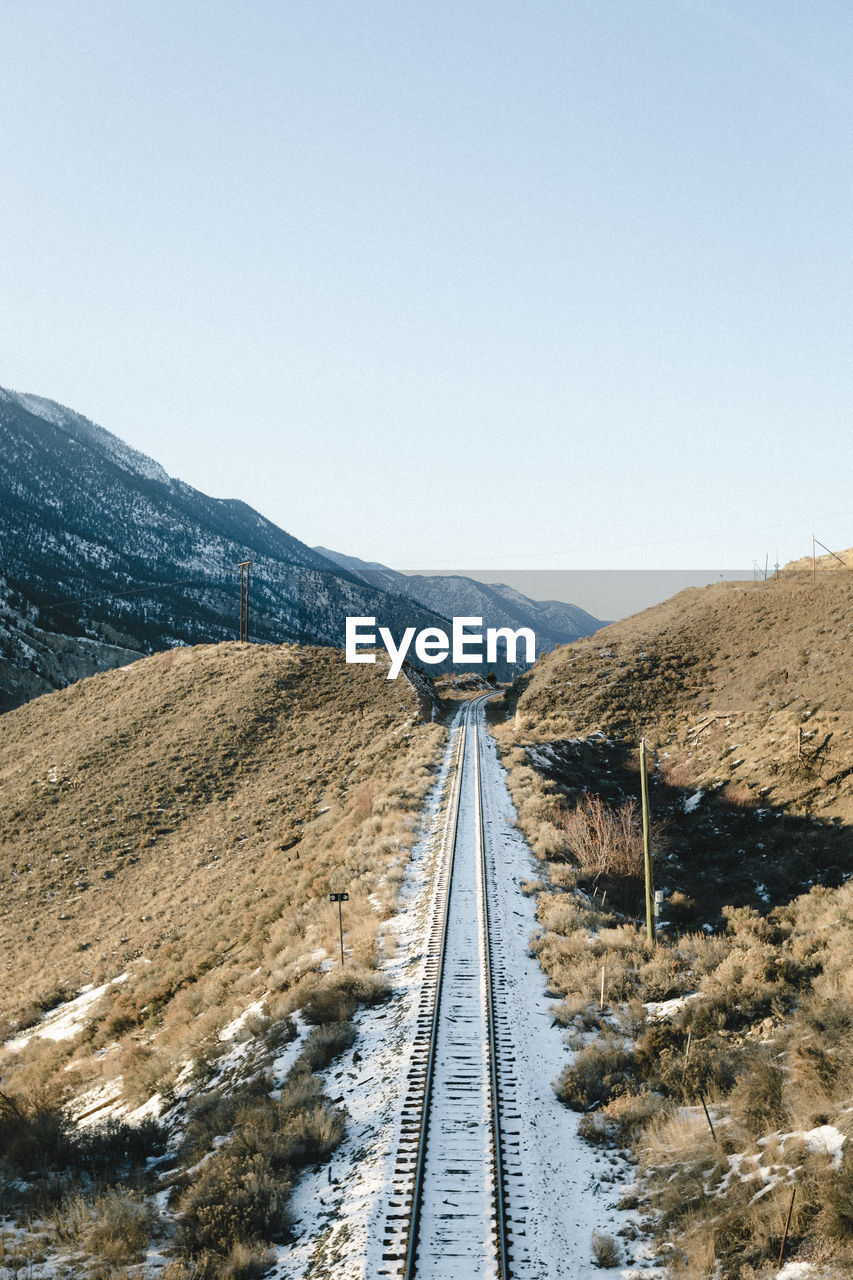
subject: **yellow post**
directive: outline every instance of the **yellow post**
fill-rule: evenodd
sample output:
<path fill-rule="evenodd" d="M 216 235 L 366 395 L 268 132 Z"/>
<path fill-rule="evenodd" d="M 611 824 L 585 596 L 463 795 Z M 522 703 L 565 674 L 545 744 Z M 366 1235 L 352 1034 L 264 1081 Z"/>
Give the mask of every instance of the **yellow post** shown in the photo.
<path fill-rule="evenodd" d="M 644 737 L 640 743 L 640 762 L 643 832 L 646 915 L 646 924 L 648 940 L 655 942 L 655 926 L 653 892 L 652 859 L 651 855 L 648 782 L 646 768 L 646 746 Z"/>

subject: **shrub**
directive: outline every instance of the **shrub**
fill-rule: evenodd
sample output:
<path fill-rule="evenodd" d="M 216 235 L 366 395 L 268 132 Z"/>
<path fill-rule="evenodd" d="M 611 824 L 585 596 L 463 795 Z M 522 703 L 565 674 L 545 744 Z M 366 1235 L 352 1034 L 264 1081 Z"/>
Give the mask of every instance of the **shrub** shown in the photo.
<path fill-rule="evenodd" d="M 665 910 L 666 918 L 671 922 L 679 925 L 696 926 L 701 920 L 701 912 L 695 900 L 689 895 L 677 889 L 666 899 Z"/>
<path fill-rule="evenodd" d="M 182 1199 L 176 1237 L 178 1247 L 191 1256 L 208 1252 L 227 1256 L 236 1244 L 251 1244 L 285 1239 L 290 1220 L 287 1210 L 287 1197 L 291 1187 L 291 1179 L 274 1173 L 266 1157 L 258 1153 L 249 1156 L 226 1149 L 215 1152 L 203 1166 Z"/>
<path fill-rule="evenodd" d="M 275 1258 L 274 1253 L 265 1247 L 238 1242 L 231 1248 L 226 1256 L 204 1252 L 191 1259 L 186 1258 L 175 1260 L 159 1273 L 160 1280 L 258 1280 L 268 1272 Z"/>
<path fill-rule="evenodd" d="M 103 1261 L 115 1264 L 142 1262 L 154 1221 L 153 1209 L 146 1201 L 123 1189 L 112 1189 L 90 1200 L 79 1197 L 63 1205 L 57 1231 L 60 1240 L 76 1240 Z"/>
<path fill-rule="evenodd" d="M 714 1036 L 703 1040 L 693 1039 L 689 1056 L 685 1056 L 686 1036 L 676 1028 L 652 1024 L 637 1043 L 636 1058 L 641 1078 L 652 1088 L 679 1103 L 694 1103 L 702 1095 L 716 1096 L 729 1094 L 743 1065 L 738 1060 L 738 1053 L 725 1041 Z"/>
<path fill-rule="evenodd" d="M 587 873 L 630 876 L 640 876 L 643 869 L 643 843 L 637 803 L 634 798 L 627 799 L 616 809 L 612 808 L 598 795 L 586 792 L 574 808 L 558 813 L 556 823 L 562 831 L 569 849 L 579 866 Z"/>
<path fill-rule="evenodd" d="M 652 1092 L 644 1092 L 639 1094 L 631 1093 L 618 1094 L 604 1107 L 593 1113 L 582 1117 L 578 1124 L 578 1132 L 580 1136 L 595 1144 L 627 1147 L 653 1118 L 660 1114 L 662 1106 L 661 1100 Z"/>
<path fill-rule="evenodd" d="M 41 1098 L 31 1101 L 0 1093 L 0 1159 L 12 1171 L 23 1175 L 64 1167 L 72 1157 L 73 1145 L 70 1122 L 65 1112 L 53 1102 Z"/>
<path fill-rule="evenodd" d="M 357 1037 L 356 1029 L 351 1023 L 345 1021 L 326 1023 L 316 1026 L 309 1035 L 295 1065 L 297 1070 L 319 1071 L 324 1069 L 338 1056 L 352 1046 Z"/>
<path fill-rule="evenodd" d="M 824 1189 L 823 1204 L 819 1219 L 819 1227 L 822 1233 L 831 1239 L 849 1244 L 853 1239 L 853 1153 L 850 1149 L 850 1138 L 847 1139 L 840 1169 L 827 1179 L 827 1183 Z"/>
<path fill-rule="evenodd" d="M 632 1053 L 620 1042 L 588 1045 L 577 1053 L 573 1063 L 564 1069 L 555 1085 L 557 1096 L 567 1105 L 578 1111 L 595 1103 L 603 1103 L 626 1089 L 634 1059 Z"/>
<path fill-rule="evenodd" d="M 730 1104 L 734 1114 L 754 1136 L 759 1137 L 768 1130 L 780 1127 L 787 1120 L 787 1113 L 783 1103 L 784 1074 L 777 1064 L 770 1060 L 766 1054 L 760 1053 L 740 1075 L 730 1098 Z"/>
<path fill-rule="evenodd" d="M 372 779 L 365 779 L 356 787 L 353 797 L 352 815 L 355 821 L 361 823 L 372 815 L 375 796 L 375 787 Z"/>
<path fill-rule="evenodd" d="M 360 1004 L 374 1005 L 386 999 L 390 993 L 390 987 L 385 979 L 368 969 L 357 966 L 350 966 L 331 975 L 313 988 L 302 1006 L 301 1012 L 304 1019 L 310 1024 L 335 1023 L 348 1019 Z"/>
<path fill-rule="evenodd" d="M 617 1267 L 621 1260 L 621 1251 L 617 1242 L 613 1237 L 593 1230 L 591 1238 L 591 1246 L 592 1260 L 597 1267 L 609 1269 Z"/>
<path fill-rule="evenodd" d="M 64 1109 L 51 1100 L 18 1098 L 0 1093 L 0 1160 L 11 1171 L 25 1176 L 77 1167 L 96 1176 L 110 1176 L 119 1168 L 142 1163 L 151 1155 L 163 1151 L 165 1144 L 165 1134 L 161 1125 L 153 1119 L 146 1119 L 138 1125 L 116 1120 L 81 1131 L 73 1125 Z"/>

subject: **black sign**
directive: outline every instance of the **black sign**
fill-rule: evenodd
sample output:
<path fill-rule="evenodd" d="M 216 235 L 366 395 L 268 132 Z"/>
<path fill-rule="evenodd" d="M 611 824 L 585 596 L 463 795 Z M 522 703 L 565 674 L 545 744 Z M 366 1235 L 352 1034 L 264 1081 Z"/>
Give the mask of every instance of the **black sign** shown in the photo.
<path fill-rule="evenodd" d="M 335 902 L 348 901 L 348 893 L 330 893 L 330 901 Z"/>

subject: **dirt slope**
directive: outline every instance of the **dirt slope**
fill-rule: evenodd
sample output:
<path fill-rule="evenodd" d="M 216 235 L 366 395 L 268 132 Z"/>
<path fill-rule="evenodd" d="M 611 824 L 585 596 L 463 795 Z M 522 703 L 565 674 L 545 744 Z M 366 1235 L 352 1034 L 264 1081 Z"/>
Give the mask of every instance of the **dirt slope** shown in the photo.
<path fill-rule="evenodd" d="M 381 667 L 346 665 L 340 652 L 323 648 L 224 644 L 167 651 L 37 699 L 2 717 L 0 843 L 4 888 L 0 913 L 0 939 L 7 978 L 0 993 L 0 1014 L 17 1023 L 87 984 L 115 977 L 135 961 L 149 976 L 121 987 L 126 1026 L 143 1022 L 142 1009 L 163 1010 L 179 991 L 228 958 L 230 978 L 259 962 L 275 922 L 284 917 L 294 938 L 302 938 L 314 923 L 316 944 L 323 945 L 329 888 L 349 888 L 354 912 L 376 916 L 358 900 L 367 895 L 400 847 L 399 816 L 421 798 L 441 730 L 419 722 L 419 699 L 408 680 L 386 681 Z"/>
<path fill-rule="evenodd" d="M 822 573 L 813 584 L 810 574 L 794 572 L 760 583 L 726 583 L 682 592 L 670 600 L 543 657 L 520 687 L 514 706 L 518 742 L 537 742 L 587 735 L 599 729 L 610 738 L 636 743 L 643 734 L 686 786 L 726 788 L 734 800 L 786 807 L 791 811 L 853 821 L 853 669 L 850 658 L 853 629 L 853 573 Z"/>

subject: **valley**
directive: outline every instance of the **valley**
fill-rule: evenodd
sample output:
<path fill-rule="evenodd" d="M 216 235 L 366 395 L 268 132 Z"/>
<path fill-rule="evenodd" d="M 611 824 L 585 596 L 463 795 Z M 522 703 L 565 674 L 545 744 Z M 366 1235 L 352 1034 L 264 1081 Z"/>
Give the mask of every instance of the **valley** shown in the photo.
<path fill-rule="evenodd" d="M 300 545 L 244 507 L 205 499 L 70 410 L 4 392 L 5 429 L 41 449 L 39 493 L 14 489 L 0 627 L 6 699 L 0 753 L 1 942 L 7 979 L 0 993 L 0 1276 L 102 1280 L 374 1279 L 457 1275 L 460 1257 L 473 1274 L 515 1280 L 619 1274 L 705 1280 L 837 1280 L 853 1262 L 849 1199 L 853 1137 L 850 896 L 853 763 L 849 554 L 785 568 L 768 581 L 714 583 L 610 625 L 465 578 L 414 581 L 407 597 L 391 569 Z M 412 666 L 394 644 L 347 661 L 344 617 L 449 634 L 442 607 L 471 607 L 496 626 L 548 625 L 536 664 Z M 648 746 L 655 884 L 662 902 L 654 941 L 644 927 L 638 743 Z M 255 644 L 230 640 L 230 560 L 256 555 Z M 212 521 L 220 531 L 192 610 L 173 609 L 175 584 L 197 570 L 190 545 Z M 127 585 L 143 563 L 116 560 L 114 524 L 151 531 L 141 603 Z M 68 633 L 48 627 L 50 575 L 57 590 L 94 593 Z M 31 517 L 40 502 L 70 528 L 100 530 L 96 555 Z M 89 470 L 67 486 L 46 446 L 92 452 Z M 180 553 L 161 559 L 172 521 L 182 528 Z"/>

